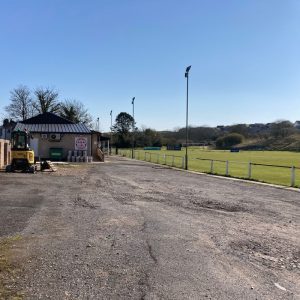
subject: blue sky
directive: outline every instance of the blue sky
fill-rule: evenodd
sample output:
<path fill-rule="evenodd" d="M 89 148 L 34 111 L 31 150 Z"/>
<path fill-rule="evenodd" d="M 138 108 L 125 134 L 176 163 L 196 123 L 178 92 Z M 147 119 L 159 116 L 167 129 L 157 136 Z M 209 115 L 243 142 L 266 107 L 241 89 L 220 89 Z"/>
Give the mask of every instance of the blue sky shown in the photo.
<path fill-rule="evenodd" d="M 9 103 L 9 91 L 22 83 L 33 89 L 39 86 L 55 87 L 59 90 L 61 99 L 73 98 L 83 102 L 95 118 L 99 117 L 101 130 L 108 130 L 110 123 L 109 111 L 113 110 L 114 116 L 121 111 L 132 112 L 131 97 L 136 97 L 135 114 L 138 127 L 143 125 L 160 130 L 185 126 L 185 67 L 191 64 L 190 79 L 190 113 L 189 124 L 194 125 L 214 125 L 241 123 L 270 122 L 279 119 L 300 120 L 300 1 L 296 0 L 213 0 L 84 0 L 25 0 L 0 0 L 0 116 L 4 116 L 3 107 Z"/>

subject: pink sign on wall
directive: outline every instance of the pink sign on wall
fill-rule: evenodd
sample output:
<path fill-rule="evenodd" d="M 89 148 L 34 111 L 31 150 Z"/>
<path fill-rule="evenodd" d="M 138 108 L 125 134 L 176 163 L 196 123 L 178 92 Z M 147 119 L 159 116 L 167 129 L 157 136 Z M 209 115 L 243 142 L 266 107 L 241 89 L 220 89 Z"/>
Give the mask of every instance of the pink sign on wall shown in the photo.
<path fill-rule="evenodd" d="M 75 137 L 75 150 L 83 150 L 81 151 L 87 150 L 87 146 L 88 140 L 86 137 Z"/>

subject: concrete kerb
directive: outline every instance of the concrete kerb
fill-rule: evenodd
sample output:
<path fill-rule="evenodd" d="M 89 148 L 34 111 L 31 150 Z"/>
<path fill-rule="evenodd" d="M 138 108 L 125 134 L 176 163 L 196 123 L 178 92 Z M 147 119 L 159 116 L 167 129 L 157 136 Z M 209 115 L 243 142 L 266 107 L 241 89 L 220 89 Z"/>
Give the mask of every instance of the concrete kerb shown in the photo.
<path fill-rule="evenodd" d="M 223 175 L 217 175 L 200 172 L 190 170 L 186 170 L 184 169 L 156 163 L 140 160 L 128 158 L 126 157 L 119 156 L 117 157 L 131 161 L 141 161 L 149 164 L 156 165 L 163 167 L 167 169 L 173 169 L 175 170 L 198 175 L 203 175 L 209 177 L 214 177 L 220 179 L 226 180 L 237 181 L 246 183 L 250 184 L 266 186 L 284 190 L 292 191 L 300 193 L 300 188 L 296 188 L 285 186 L 268 183 L 261 182 L 257 181 L 244 179 L 231 177 L 221 176 Z"/>

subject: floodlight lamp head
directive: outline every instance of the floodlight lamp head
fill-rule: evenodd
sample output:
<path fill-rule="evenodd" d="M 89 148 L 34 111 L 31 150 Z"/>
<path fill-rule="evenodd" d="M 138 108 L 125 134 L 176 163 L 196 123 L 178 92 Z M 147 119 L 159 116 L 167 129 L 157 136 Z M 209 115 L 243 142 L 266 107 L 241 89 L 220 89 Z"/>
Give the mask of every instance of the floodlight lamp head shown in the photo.
<path fill-rule="evenodd" d="M 191 68 L 191 65 L 186 68 L 186 73 L 190 73 L 189 72 Z"/>
<path fill-rule="evenodd" d="M 134 103 L 135 97 L 133 97 L 132 100 L 132 105 Z"/>

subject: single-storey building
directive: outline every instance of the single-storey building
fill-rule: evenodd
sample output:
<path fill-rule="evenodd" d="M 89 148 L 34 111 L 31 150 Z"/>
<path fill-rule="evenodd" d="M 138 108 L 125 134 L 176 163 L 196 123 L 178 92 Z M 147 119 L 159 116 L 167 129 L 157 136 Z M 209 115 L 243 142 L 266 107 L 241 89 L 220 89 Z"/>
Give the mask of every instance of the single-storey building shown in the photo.
<path fill-rule="evenodd" d="M 98 160 L 102 160 L 105 158 L 100 156 L 101 152 L 99 152 L 101 145 L 101 133 L 96 131 L 91 131 L 85 124 L 72 122 L 53 113 L 47 112 L 25 120 L 16 124 L 14 131 L 19 130 L 26 130 L 32 135 L 31 143 L 31 147 L 34 151 L 36 158 L 58 160 L 67 160 L 74 156 L 91 156 Z"/>

